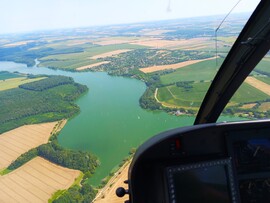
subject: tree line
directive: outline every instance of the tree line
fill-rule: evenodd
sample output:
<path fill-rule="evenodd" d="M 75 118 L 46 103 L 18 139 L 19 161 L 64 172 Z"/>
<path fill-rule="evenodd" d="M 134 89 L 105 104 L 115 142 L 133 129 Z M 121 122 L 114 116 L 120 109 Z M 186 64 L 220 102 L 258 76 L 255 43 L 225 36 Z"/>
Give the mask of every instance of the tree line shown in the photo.
<path fill-rule="evenodd" d="M 51 77 L 41 80 L 37 81 L 33 84 L 39 88 L 45 89 L 41 91 L 28 90 L 21 88 L 16 88 L 3 91 L 0 92 L 0 133 L 13 129 L 22 125 L 36 123 L 47 122 L 59 120 L 72 117 L 80 111 L 79 107 L 74 103 L 75 99 L 88 90 L 86 86 L 74 82 L 72 78 L 68 78 L 64 76 L 58 77 L 60 76 L 50 76 Z M 57 81 L 58 86 L 52 85 L 51 81 L 56 81 Z M 69 84 L 62 84 L 61 80 L 65 82 L 63 83 L 69 82 Z M 56 80 L 54 78 L 54 77 L 58 78 Z M 47 88 L 49 84 L 50 88 Z"/>
<path fill-rule="evenodd" d="M 74 82 L 72 78 L 70 77 L 62 76 L 58 75 L 60 76 L 50 76 L 49 78 L 38 81 L 36 81 L 20 85 L 19 84 L 19 88 L 25 89 L 28 90 L 38 91 L 42 91 L 55 87 L 62 85 L 69 84 L 73 84 Z"/>

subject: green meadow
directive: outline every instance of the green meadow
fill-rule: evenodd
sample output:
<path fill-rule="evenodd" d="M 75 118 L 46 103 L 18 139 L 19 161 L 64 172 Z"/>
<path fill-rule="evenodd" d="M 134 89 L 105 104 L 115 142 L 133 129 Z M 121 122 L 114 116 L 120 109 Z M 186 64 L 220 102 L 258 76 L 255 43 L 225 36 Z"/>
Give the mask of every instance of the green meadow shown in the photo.
<path fill-rule="evenodd" d="M 158 89 L 158 96 L 159 101 L 169 104 L 181 107 L 188 107 L 186 108 L 194 107 L 198 108 L 201 104 L 206 92 L 210 85 L 210 82 L 200 82 L 198 83 L 194 83 L 192 84 L 193 88 L 189 89 L 187 89 L 180 87 L 175 86 L 177 85 L 166 86 Z M 243 84 L 232 98 L 230 102 L 233 106 L 234 105 L 242 103 L 252 103 L 260 101 L 264 101 L 270 97 L 266 94 L 246 83 L 243 83 Z"/>
<path fill-rule="evenodd" d="M 199 107 L 210 84 L 210 82 L 200 82 L 198 83 L 194 83 L 192 84 L 193 88 L 189 89 L 186 89 L 182 87 L 178 87 L 175 85 L 168 86 L 160 88 L 159 87 L 158 94 L 158 99 L 162 102 L 163 102 L 174 105 L 184 107 Z"/>
<path fill-rule="evenodd" d="M 263 59 L 256 67 L 254 70 L 256 72 L 263 74 L 269 74 L 268 77 L 270 74 L 270 60 L 268 56 L 267 58 Z"/>
<path fill-rule="evenodd" d="M 208 80 L 212 80 L 218 69 L 216 65 L 216 60 L 208 60 L 210 61 L 205 61 L 194 64 L 181 68 L 178 69 L 174 72 L 169 74 L 163 75 L 160 77 L 161 81 L 161 83 L 165 85 L 181 81 L 195 81 Z M 220 64 L 222 59 L 218 59 L 218 63 Z"/>
<path fill-rule="evenodd" d="M 243 83 L 238 90 L 234 96 L 232 97 L 231 102 L 234 103 L 251 103 L 259 101 L 261 101 L 265 100 L 269 98 L 269 96 L 261 91 L 250 85 L 246 83 Z"/>

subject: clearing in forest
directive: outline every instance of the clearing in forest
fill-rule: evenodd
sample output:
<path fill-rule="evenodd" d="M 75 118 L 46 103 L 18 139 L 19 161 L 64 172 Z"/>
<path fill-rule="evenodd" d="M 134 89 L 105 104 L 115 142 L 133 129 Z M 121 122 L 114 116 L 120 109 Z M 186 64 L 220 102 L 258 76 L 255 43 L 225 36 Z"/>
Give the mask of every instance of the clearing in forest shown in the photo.
<path fill-rule="evenodd" d="M 51 136 L 51 132 L 52 132 L 57 123 L 58 122 L 50 122 L 52 123 L 47 123 L 30 125 L 26 125 L 7 132 L 0 134 L 0 169 L 6 168 L 22 154 L 30 150 L 31 149 L 43 144 L 47 143 L 50 136 Z"/>
<path fill-rule="evenodd" d="M 52 195 L 54 193 L 58 190 L 62 190 L 67 189 L 72 185 L 76 178 L 80 175 L 80 171 L 66 168 L 59 166 L 48 161 L 40 157 L 36 157 L 19 168 L 6 175 L 0 177 L 0 202 L 5 202 L 14 203 L 12 202 L 31 203 L 48 202 Z"/>
<path fill-rule="evenodd" d="M 182 62 L 179 63 L 166 65 L 152 66 L 144 68 L 140 68 L 139 70 L 145 73 L 149 73 L 157 71 L 165 70 L 170 69 L 176 69 L 184 67 L 190 65 L 198 63 L 204 61 L 215 59 L 215 57 L 213 57 L 211 58 L 195 60 L 191 60 Z"/>

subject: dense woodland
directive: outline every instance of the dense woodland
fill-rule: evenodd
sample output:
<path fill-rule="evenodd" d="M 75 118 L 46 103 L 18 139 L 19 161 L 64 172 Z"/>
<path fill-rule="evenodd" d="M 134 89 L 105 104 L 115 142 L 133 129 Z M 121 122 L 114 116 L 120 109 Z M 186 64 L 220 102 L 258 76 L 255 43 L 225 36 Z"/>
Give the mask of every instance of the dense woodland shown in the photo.
<path fill-rule="evenodd" d="M 155 89 L 154 87 L 149 87 L 151 88 L 147 88 L 147 89 L 141 97 L 139 101 L 140 102 L 140 106 L 145 109 L 157 110 L 162 108 L 162 106 L 159 102 L 158 104 L 156 100 L 154 97 Z"/>
<path fill-rule="evenodd" d="M 63 193 L 60 197 L 53 201 L 53 203 L 88 203 L 92 201 L 95 198 L 97 191 L 90 186 L 89 184 L 85 183 L 83 183 L 81 187 L 77 185 L 73 186 Z"/>
<path fill-rule="evenodd" d="M 73 79 L 67 77 L 61 76 L 51 76 L 47 78 L 33 83 L 29 83 L 25 86 L 30 89 L 34 87 L 34 86 L 40 90 L 41 88 L 43 91 L 28 90 L 21 88 L 16 88 L 0 92 L 0 133 L 7 131 L 25 124 L 28 124 L 46 122 L 60 120 L 64 118 L 69 118 L 73 116 L 79 112 L 79 108 L 74 102 L 81 94 L 87 91 L 87 87 L 74 82 Z M 67 80 L 70 83 L 66 84 Z"/>
<path fill-rule="evenodd" d="M 42 91 L 55 87 L 62 85 L 71 84 L 75 83 L 71 77 L 61 76 L 53 76 L 46 80 L 42 80 L 34 82 L 23 84 L 18 87 L 26 90 L 41 91 Z"/>

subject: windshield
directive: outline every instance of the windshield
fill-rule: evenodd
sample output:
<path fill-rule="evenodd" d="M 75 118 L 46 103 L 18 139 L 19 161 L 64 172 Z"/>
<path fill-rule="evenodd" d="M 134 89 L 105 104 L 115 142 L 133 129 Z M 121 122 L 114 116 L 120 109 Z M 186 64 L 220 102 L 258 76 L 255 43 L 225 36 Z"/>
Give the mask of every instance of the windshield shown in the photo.
<path fill-rule="evenodd" d="M 61 202 L 66 201 L 89 202 L 94 199 L 98 202 L 112 202 L 114 191 L 110 192 L 125 180 L 127 173 L 127 167 L 137 147 L 149 138 L 160 132 L 178 127 L 192 125 L 205 94 L 221 64 L 241 30 L 259 1 L 248 0 L 184 1 L 165 0 L 159 1 L 126 1 L 122 0 L 108 1 L 49 0 L 45 1 L 25 0 L 2 0 L 0 10 L 0 173 L 0 200 L 6 202 L 47 202 Z M 241 108 L 245 105 L 250 107 L 259 101 L 254 98 L 244 101 L 242 97 L 232 100 L 230 104 Z M 260 71 L 254 71 L 251 81 L 258 80 L 268 83 L 265 67 L 261 67 Z M 225 120 L 237 120 L 244 116 L 229 111 L 220 119 Z M 269 101 L 265 100 L 266 93 L 260 93 L 260 105 L 269 106 Z M 267 58 L 261 63 L 267 63 Z"/>
<path fill-rule="evenodd" d="M 269 85 L 270 83 L 269 73 L 270 59 L 269 51 L 265 56 L 255 68 L 249 75 L 244 82 L 236 92 L 227 105 L 223 112 L 224 115 L 234 115 L 241 118 L 242 120 L 246 120 L 261 119 L 269 118 L 270 108 L 269 101 L 270 91 L 269 93 L 270 87 Z"/>

